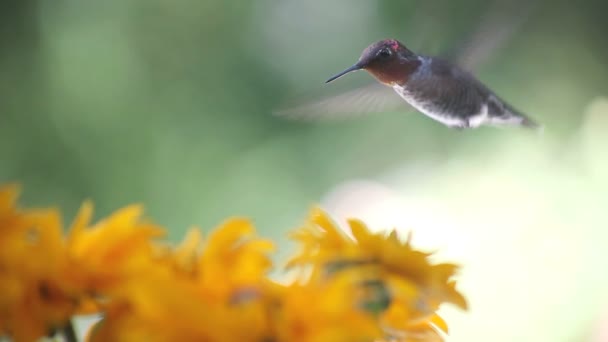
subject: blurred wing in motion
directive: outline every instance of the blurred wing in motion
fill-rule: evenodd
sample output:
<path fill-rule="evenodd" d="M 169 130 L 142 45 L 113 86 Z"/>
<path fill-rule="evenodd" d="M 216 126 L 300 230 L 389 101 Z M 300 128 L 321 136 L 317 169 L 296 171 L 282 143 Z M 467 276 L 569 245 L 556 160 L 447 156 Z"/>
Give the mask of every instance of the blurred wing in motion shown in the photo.
<path fill-rule="evenodd" d="M 446 59 L 450 60 L 468 71 L 474 71 L 495 55 L 498 50 L 507 45 L 509 40 L 516 34 L 529 19 L 537 7 L 539 0 L 519 0 L 515 1 L 503 0 L 498 0 L 493 2 L 479 19 L 479 23 L 473 32 L 465 37 L 460 43 L 456 44 L 456 48 L 444 55 Z"/>
<path fill-rule="evenodd" d="M 378 113 L 390 111 L 409 111 L 414 110 L 396 94 L 392 88 L 376 83 L 368 85 L 314 102 L 310 102 L 295 106 L 286 106 L 286 108 L 275 111 L 275 114 L 284 118 L 307 121 L 317 121 L 322 120 L 329 121 L 345 119 L 356 117 L 371 113 Z"/>

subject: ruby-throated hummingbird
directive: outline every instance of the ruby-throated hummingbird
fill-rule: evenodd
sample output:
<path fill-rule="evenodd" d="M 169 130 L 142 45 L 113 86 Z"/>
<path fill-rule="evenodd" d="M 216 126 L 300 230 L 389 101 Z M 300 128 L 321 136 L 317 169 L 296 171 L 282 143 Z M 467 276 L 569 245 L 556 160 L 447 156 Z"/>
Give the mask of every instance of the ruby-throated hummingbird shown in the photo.
<path fill-rule="evenodd" d="M 381 83 L 391 87 L 408 103 L 417 110 L 433 119 L 453 128 L 474 128 L 483 125 L 517 125 L 539 129 L 539 125 L 501 99 L 493 92 L 470 73 L 449 62 L 439 58 L 419 55 L 409 50 L 405 45 L 394 39 L 387 39 L 374 43 L 366 48 L 357 62 L 349 68 L 327 80 L 326 84 L 350 72 L 361 70 L 366 70 Z"/>
<path fill-rule="evenodd" d="M 337 95 L 297 104 L 284 105 L 274 113 L 285 118 L 310 121 L 342 119 L 362 114 L 392 111 L 406 111 L 417 110 L 449 126 L 459 128 L 470 128 L 482 125 L 519 125 L 529 127 L 540 127 L 504 101 L 473 76 L 471 72 L 486 61 L 520 29 L 537 7 L 538 0 L 494 0 L 478 19 L 475 30 L 455 45 L 455 49 L 442 53 L 447 59 L 418 55 L 396 40 L 388 39 L 373 44 L 365 50 L 355 65 L 332 78 L 328 82 L 349 72 L 363 69 L 372 74 L 379 82 L 347 91 Z M 433 2 L 426 1 L 420 10 L 416 10 L 416 18 L 421 18 L 422 27 L 415 26 L 418 35 L 423 40 L 429 40 L 427 23 L 432 23 L 437 12 Z M 393 88 L 400 96 L 396 95 L 389 87 Z"/>

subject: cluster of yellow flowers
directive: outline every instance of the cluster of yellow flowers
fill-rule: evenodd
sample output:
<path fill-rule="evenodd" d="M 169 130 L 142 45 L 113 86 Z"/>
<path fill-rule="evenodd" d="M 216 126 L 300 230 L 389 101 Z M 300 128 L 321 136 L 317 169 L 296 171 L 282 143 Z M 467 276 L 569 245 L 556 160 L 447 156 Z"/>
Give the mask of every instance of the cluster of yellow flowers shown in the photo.
<path fill-rule="evenodd" d="M 251 223 L 244 219 L 230 219 L 204 238 L 198 229 L 191 229 L 180 244 L 172 246 L 158 239 L 165 234 L 165 230 L 143 218 L 141 206 L 129 206 L 92 225 L 92 204 L 84 203 L 65 235 L 58 210 L 27 210 L 17 208 L 15 203 L 18 193 L 17 186 L 0 187 L 0 337 L 7 336 L 16 341 L 34 341 L 70 324 L 71 318 L 79 314 L 100 313 L 104 318 L 88 332 L 88 341 L 334 341 L 440 341 L 447 330 L 446 323 L 435 313 L 441 303 L 451 303 L 466 309 L 466 302 L 451 280 L 456 268 L 453 264 L 430 264 L 428 254 L 413 250 L 408 241 L 402 242 L 394 231 L 389 235 L 371 233 L 361 221 L 349 221 L 350 235 L 342 231 L 320 209 L 313 210 L 306 225 L 291 235 L 302 248 L 287 264 L 292 280 L 281 283 L 270 278 L 272 242 L 257 236 Z"/>

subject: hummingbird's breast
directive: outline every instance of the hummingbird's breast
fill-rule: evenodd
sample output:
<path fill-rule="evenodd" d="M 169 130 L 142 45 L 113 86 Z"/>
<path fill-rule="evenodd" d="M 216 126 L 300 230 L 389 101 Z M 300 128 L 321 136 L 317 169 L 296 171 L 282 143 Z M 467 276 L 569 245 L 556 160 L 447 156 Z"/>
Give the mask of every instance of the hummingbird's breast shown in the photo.
<path fill-rule="evenodd" d="M 465 123 L 461 117 L 454 115 L 448 111 L 444 110 L 443 106 L 439 105 L 430 99 L 420 96 L 414 92 L 407 89 L 407 86 L 398 85 L 394 85 L 393 88 L 399 95 L 415 109 L 433 119 L 451 127 L 462 127 Z"/>

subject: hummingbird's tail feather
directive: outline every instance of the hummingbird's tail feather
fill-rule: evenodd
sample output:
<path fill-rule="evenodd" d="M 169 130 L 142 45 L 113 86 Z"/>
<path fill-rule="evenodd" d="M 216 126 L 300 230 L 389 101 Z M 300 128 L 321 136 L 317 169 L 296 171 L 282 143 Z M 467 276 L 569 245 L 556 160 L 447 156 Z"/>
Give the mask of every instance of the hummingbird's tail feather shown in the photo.
<path fill-rule="evenodd" d="M 524 127 L 534 129 L 540 131 L 544 130 L 544 126 L 531 119 L 526 116 L 520 114 L 521 120 L 520 125 Z"/>
<path fill-rule="evenodd" d="M 499 113 L 497 116 L 498 118 L 497 123 L 502 124 L 519 126 L 539 131 L 543 131 L 543 126 L 508 103 L 494 95 L 491 95 L 489 99 L 490 106 L 496 108 L 495 110 Z"/>
<path fill-rule="evenodd" d="M 527 129 L 531 129 L 532 130 L 539 135 L 543 135 L 544 133 L 544 125 L 543 125 L 523 114 L 519 112 L 514 112 L 514 114 L 519 120 L 519 121 L 518 125 Z"/>
<path fill-rule="evenodd" d="M 509 118 L 502 117 L 502 119 L 495 123 L 496 127 L 516 126 L 531 130 L 540 135 L 543 135 L 544 131 L 544 125 L 540 124 L 537 122 L 522 114 L 516 113 L 511 112 Z"/>

